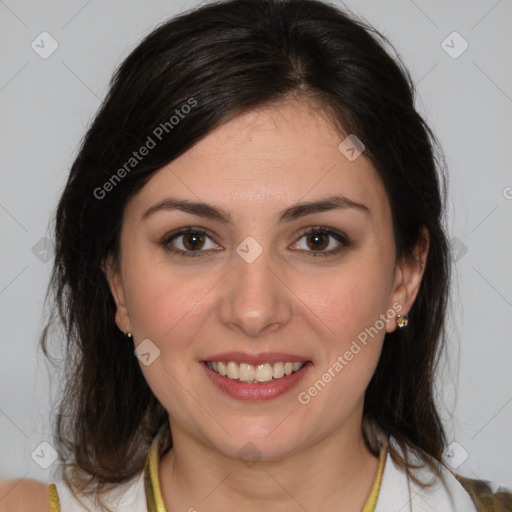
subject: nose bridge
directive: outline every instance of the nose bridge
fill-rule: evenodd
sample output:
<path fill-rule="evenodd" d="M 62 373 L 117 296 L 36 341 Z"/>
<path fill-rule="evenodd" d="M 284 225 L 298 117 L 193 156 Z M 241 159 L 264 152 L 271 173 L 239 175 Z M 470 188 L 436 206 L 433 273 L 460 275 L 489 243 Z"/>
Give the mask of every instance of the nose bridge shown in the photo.
<path fill-rule="evenodd" d="M 236 249 L 232 255 L 232 270 L 227 278 L 223 295 L 221 301 L 220 314 L 221 320 L 225 325 L 244 331 L 247 336 L 257 337 L 288 322 L 291 316 L 291 307 L 290 298 L 286 288 L 276 276 L 279 272 L 279 262 L 272 256 L 272 251 L 265 249 L 249 236 Z"/>

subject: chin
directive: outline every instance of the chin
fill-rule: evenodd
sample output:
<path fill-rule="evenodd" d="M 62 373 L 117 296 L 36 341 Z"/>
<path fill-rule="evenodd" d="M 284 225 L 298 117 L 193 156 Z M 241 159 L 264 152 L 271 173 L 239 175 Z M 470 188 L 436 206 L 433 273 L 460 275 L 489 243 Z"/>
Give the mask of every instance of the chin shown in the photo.
<path fill-rule="evenodd" d="M 307 437 L 303 427 L 290 428 L 289 424 L 285 425 L 286 421 L 279 424 L 284 418 L 280 417 L 278 421 L 262 421 L 252 422 L 250 429 L 242 423 L 225 424 L 225 428 L 231 435 L 224 433 L 221 437 L 213 439 L 210 432 L 207 442 L 212 448 L 228 457 L 250 462 L 254 461 L 270 461 L 281 460 L 303 448 L 307 443 Z"/>

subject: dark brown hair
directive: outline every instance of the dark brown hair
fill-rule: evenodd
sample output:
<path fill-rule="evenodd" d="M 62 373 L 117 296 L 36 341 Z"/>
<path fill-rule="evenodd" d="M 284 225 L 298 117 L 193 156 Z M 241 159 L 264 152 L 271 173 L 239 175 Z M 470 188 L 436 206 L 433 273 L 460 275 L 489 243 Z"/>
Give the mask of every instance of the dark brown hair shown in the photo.
<path fill-rule="evenodd" d="M 363 427 L 369 448 L 378 450 L 372 433 L 376 425 L 402 445 L 440 461 L 445 437 L 433 397 L 433 379 L 444 330 L 449 278 L 449 252 L 442 224 L 445 183 L 438 146 L 432 133 L 415 108 L 413 82 L 398 56 L 387 54 L 392 45 L 372 27 L 331 5 L 315 0 L 231 0 L 204 5 L 160 25 L 139 44 L 114 73 L 108 94 L 82 142 L 55 214 L 56 256 L 48 295 L 55 307 L 40 341 L 47 356 L 50 328 L 59 318 L 65 330 L 65 383 L 54 426 L 65 478 L 75 489 L 98 490 L 126 481 L 142 470 L 147 450 L 159 427 L 167 421 L 167 413 L 147 385 L 130 343 L 114 323 L 115 307 L 102 267 L 108 254 L 117 256 L 124 205 L 160 168 L 180 155 L 218 126 L 239 114 L 293 95 L 325 109 L 345 134 L 355 134 L 366 146 L 365 152 L 383 181 L 391 205 L 397 260 L 413 257 L 422 227 L 427 228 L 431 247 L 418 296 L 409 314 L 409 327 L 387 334 L 378 366 L 366 392 Z M 161 138 L 141 161 L 125 165 L 160 125 Z"/>

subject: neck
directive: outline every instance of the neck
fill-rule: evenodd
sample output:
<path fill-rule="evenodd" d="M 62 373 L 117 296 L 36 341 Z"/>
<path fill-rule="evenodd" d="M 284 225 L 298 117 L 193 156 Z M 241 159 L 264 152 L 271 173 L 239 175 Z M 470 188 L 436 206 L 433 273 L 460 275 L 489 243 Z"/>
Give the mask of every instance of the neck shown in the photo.
<path fill-rule="evenodd" d="M 362 436 L 360 424 L 344 425 L 337 431 L 317 442 L 278 460 L 265 460 L 243 461 L 225 455 L 198 440 L 171 422 L 174 447 L 161 458 L 159 479 L 163 498 L 169 512 L 176 510 L 234 510 L 240 508 L 249 511 L 306 510 L 310 512 L 324 510 L 334 510 L 346 512 L 358 512 L 364 507 L 377 473 L 379 460 L 367 449 Z"/>

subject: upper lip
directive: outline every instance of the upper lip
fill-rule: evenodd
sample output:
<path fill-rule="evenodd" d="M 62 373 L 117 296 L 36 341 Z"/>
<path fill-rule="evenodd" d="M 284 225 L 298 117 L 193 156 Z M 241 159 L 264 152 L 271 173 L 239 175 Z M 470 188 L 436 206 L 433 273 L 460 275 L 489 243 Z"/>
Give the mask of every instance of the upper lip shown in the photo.
<path fill-rule="evenodd" d="M 204 361 L 219 362 L 226 362 L 233 361 L 239 363 L 246 363 L 254 366 L 266 363 L 272 364 L 278 362 L 306 362 L 309 360 L 302 356 L 286 353 L 281 353 L 273 352 L 254 354 L 237 351 L 228 352 L 218 353 L 204 358 Z"/>

